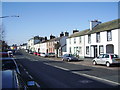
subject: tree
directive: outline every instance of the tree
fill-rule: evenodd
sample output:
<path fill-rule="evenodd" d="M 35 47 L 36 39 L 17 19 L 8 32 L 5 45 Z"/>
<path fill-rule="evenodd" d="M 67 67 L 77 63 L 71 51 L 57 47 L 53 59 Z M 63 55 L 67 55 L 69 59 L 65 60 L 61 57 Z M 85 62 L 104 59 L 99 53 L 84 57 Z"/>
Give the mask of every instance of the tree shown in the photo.
<path fill-rule="evenodd" d="M 2 23 L 1 25 L 0 23 L 0 52 L 5 51 L 7 50 L 8 46 L 4 39 L 5 37 L 5 30 Z"/>

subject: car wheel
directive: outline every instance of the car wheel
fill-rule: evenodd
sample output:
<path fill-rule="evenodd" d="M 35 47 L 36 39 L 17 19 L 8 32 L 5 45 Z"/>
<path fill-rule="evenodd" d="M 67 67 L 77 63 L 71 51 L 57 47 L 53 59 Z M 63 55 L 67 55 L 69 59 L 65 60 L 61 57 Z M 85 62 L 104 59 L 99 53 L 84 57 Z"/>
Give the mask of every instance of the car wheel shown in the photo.
<path fill-rule="evenodd" d="M 67 59 L 68 62 L 70 62 L 70 59 Z"/>
<path fill-rule="evenodd" d="M 108 62 L 106 62 L 106 66 L 109 67 L 110 67 L 110 63 Z"/>
<path fill-rule="evenodd" d="M 96 65 L 97 64 L 96 61 L 93 61 L 93 64 Z"/>

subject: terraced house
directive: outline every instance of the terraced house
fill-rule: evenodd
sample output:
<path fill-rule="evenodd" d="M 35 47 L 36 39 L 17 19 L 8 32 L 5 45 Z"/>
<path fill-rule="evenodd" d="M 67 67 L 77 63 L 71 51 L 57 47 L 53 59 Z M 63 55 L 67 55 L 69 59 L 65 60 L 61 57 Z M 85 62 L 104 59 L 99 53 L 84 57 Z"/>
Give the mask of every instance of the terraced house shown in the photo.
<path fill-rule="evenodd" d="M 88 29 L 75 33 L 72 34 L 67 40 L 67 53 L 71 53 L 76 55 L 80 57 L 96 57 L 100 55 L 98 54 L 107 53 L 112 53 L 116 54 L 120 56 L 120 48 L 119 50 L 120 46 L 120 19 L 115 19 L 117 20 L 108 21 L 110 22 L 101 23 L 100 21 L 96 20 L 90 22 L 90 29 Z"/>

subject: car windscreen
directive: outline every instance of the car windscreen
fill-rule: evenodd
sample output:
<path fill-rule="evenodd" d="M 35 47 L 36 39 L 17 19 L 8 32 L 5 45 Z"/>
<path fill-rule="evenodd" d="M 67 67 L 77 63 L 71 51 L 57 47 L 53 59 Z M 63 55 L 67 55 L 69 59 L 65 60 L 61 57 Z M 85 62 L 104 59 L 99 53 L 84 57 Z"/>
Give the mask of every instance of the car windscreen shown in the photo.
<path fill-rule="evenodd" d="M 16 66 L 13 60 L 9 59 L 11 60 L 2 60 L 2 68 L 3 70 L 10 69 L 16 69 Z"/>

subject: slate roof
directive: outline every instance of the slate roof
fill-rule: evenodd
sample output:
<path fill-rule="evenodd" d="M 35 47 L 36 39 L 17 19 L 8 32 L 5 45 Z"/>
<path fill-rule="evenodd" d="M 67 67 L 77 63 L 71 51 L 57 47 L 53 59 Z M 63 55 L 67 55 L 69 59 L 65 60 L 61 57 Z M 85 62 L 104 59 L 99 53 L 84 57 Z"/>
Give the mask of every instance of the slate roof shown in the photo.
<path fill-rule="evenodd" d="M 93 30 L 88 29 L 80 31 L 81 32 L 77 32 L 69 36 L 69 38 L 81 36 L 95 33 L 100 32 L 106 31 L 109 30 L 119 29 L 120 27 L 120 19 L 115 19 L 117 20 L 113 20 L 108 22 L 102 23 L 94 27 Z"/>

